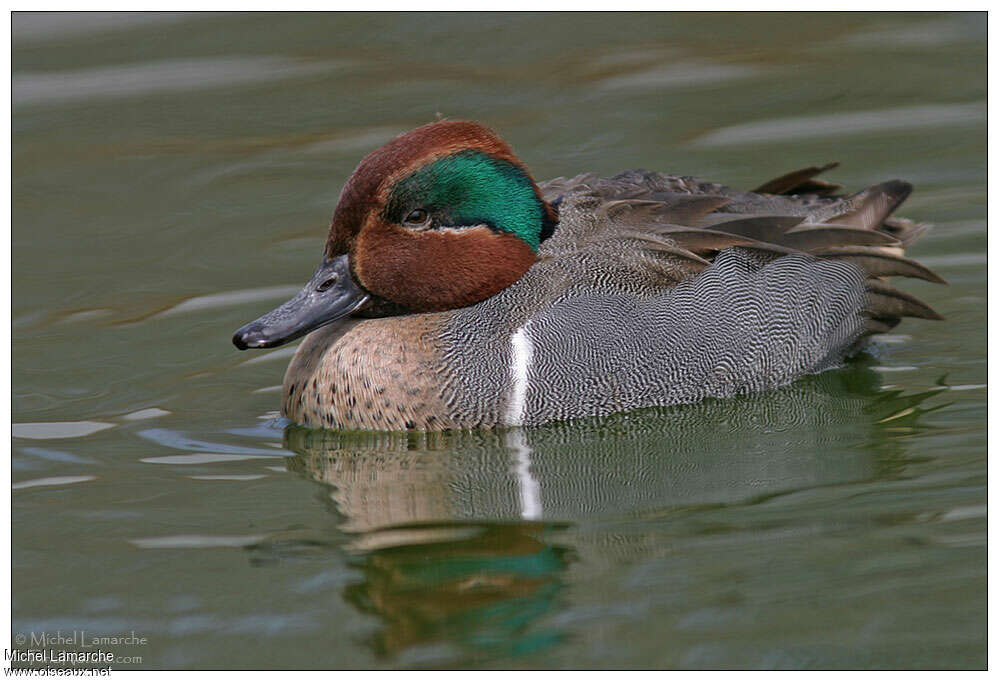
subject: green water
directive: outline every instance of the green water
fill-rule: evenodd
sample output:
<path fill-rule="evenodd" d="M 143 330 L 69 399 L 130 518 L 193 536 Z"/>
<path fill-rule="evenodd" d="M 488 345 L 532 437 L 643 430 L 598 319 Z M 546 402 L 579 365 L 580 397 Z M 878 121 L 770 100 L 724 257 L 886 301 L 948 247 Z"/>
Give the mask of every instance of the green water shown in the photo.
<path fill-rule="evenodd" d="M 983 668 L 986 664 L 986 21 L 980 15 L 361 15 L 21 15 L 13 19 L 13 632 L 19 634 L 86 631 L 86 637 L 137 634 L 147 642 L 106 647 L 134 668 L 670 667 L 679 668 Z M 904 287 L 946 315 L 946 323 L 907 320 L 857 362 L 768 395 L 517 431 L 425 436 L 352 436 L 290 428 L 277 415 L 282 374 L 293 349 L 241 354 L 229 343 L 232 330 L 282 301 L 312 274 L 339 189 L 361 156 L 391 136 L 439 114 L 487 122 L 508 139 L 538 178 L 639 167 L 696 175 L 747 189 L 796 167 L 840 160 L 830 178 L 851 189 L 898 177 L 915 183 L 902 215 L 937 225 L 910 253 L 949 280 L 949 287 L 906 281 Z"/>

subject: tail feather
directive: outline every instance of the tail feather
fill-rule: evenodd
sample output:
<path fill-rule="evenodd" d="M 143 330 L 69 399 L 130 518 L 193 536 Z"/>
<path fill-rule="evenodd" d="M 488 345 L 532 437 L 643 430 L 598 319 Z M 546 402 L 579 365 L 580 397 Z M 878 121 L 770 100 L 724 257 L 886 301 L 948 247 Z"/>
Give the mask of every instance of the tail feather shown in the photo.
<path fill-rule="evenodd" d="M 941 316 L 927 304 L 916 298 L 891 286 L 884 282 L 876 279 L 869 279 L 866 284 L 868 299 L 868 310 L 871 316 L 883 318 L 904 317 L 913 317 L 934 320 L 943 320 Z"/>
<path fill-rule="evenodd" d="M 883 277 L 900 276 L 918 278 L 935 283 L 946 284 L 945 280 L 928 268 L 915 261 L 896 254 L 884 249 L 862 247 L 847 246 L 843 247 L 835 247 L 812 253 L 817 256 L 832 259 L 850 261 L 861 267 L 872 277 Z"/>
<path fill-rule="evenodd" d="M 930 225 L 923 223 L 917 223 L 908 219 L 894 216 L 885 220 L 881 226 L 880 231 L 893 237 L 899 241 L 903 247 L 907 247 L 921 237 L 930 230 Z"/>
<path fill-rule="evenodd" d="M 890 332 L 893 329 L 901 322 L 901 318 L 898 317 L 884 318 L 869 317 L 866 319 L 865 330 L 868 334 L 881 334 Z"/>

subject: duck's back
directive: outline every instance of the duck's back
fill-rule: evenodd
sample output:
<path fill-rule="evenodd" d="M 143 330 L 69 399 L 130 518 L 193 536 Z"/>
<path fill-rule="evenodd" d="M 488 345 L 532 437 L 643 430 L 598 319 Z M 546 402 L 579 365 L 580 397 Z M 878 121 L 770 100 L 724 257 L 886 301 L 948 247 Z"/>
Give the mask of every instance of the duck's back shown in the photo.
<path fill-rule="evenodd" d="M 442 360 L 442 398 L 456 426 L 529 424 L 728 396 L 773 388 L 841 363 L 867 333 L 890 329 L 903 316 L 938 317 L 929 307 L 885 284 L 885 278 L 899 274 L 940 281 L 931 271 L 903 257 L 903 249 L 926 228 L 889 216 L 912 189 L 900 181 L 885 183 L 848 198 L 833 196 L 834 187 L 814 179 L 819 167 L 780 177 L 751 194 L 688 178 L 634 170 L 606 179 L 589 176 L 551 181 L 541 188 L 559 213 L 559 227 L 540 249 L 538 263 L 518 282 L 491 299 L 448 315 L 437 339 Z"/>

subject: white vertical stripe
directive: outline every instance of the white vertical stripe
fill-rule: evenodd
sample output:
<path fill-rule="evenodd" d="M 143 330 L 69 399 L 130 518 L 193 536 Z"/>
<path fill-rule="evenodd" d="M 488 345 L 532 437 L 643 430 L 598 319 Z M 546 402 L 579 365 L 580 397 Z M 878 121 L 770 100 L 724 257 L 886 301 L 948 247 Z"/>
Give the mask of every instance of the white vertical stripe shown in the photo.
<path fill-rule="evenodd" d="M 524 423 L 528 385 L 529 371 L 533 356 L 533 343 L 528 334 L 527 329 L 527 323 L 511 336 L 511 363 L 510 370 L 512 382 L 508 403 L 505 422 L 511 427 Z"/>
<path fill-rule="evenodd" d="M 506 432 L 506 445 L 512 452 L 514 456 L 514 462 L 513 473 L 518 477 L 521 517 L 526 520 L 535 520 L 541 518 L 543 512 L 540 487 L 538 482 L 531 473 L 531 451 L 521 430 L 517 428 Z"/>

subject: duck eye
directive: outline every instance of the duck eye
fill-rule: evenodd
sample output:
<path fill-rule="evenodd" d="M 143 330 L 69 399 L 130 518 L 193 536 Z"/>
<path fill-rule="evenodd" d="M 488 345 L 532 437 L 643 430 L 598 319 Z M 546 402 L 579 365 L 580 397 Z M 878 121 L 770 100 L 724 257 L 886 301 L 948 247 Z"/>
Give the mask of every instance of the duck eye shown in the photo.
<path fill-rule="evenodd" d="M 423 209 L 415 209 L 407 215 L 404 221 L 405 223 L 419 225 L 425 223 L 429 217 L 429 215 L 427 211 Z"/>

